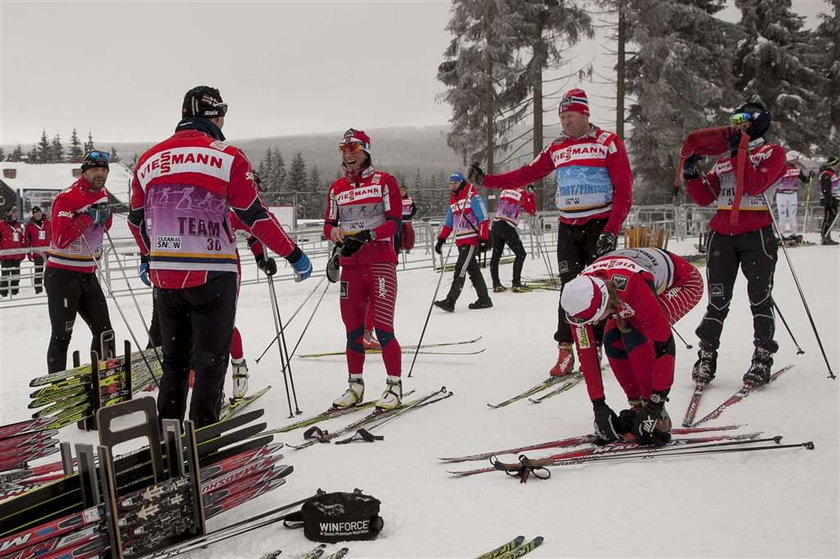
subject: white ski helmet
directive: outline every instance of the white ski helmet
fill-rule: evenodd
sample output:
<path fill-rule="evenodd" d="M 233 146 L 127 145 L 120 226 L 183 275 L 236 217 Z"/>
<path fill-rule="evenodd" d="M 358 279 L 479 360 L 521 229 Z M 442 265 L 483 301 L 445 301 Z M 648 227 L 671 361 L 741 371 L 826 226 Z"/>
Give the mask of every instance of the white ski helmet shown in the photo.
<path fill-rule="evenodd" d="M 797 163 L 801 156 L 800 152 L 799 152 L 795 150 L 791 150 L 786 153 L 787 158 L 787 162 L 792 163 Z"/>

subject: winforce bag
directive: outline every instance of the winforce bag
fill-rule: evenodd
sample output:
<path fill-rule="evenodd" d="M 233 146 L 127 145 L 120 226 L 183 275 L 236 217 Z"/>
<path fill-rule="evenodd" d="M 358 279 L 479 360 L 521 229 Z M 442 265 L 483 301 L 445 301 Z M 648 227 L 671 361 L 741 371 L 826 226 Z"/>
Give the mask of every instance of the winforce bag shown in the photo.
<path fill-rule="evenodd" d="M 284 525 L 289 528 L 303 528 L 305 537 L 310 540 L 329 543 L 343 541 L 374 539 L 382 529 L 384 522 L 379 515 L 381 501 L 371 496 L 363 494 L 361 490 L 356 489 L 351 493 L 338 492 L 327 493 L 319 489 L 316 495 L 305 502 L 300 511 L 287 516 L 284 520 Z"/>

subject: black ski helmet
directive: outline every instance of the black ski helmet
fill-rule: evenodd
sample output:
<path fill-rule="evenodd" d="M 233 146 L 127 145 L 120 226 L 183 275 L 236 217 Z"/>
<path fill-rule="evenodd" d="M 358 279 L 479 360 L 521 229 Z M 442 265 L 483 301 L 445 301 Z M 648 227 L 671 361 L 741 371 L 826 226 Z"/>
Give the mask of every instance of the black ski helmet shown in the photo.
<path fill-rule="evenodd" d="M 760 102 L 754 101 L 749 101 L 742 104 L 732 112 L 732 116 L 745 113 L 749 115 L 749 119 L 751 122 L 750 126 L 747 130 L 747 133 L 752 140 L 764 136 L 769 128 L 771 123 L 771 114 Z"/>

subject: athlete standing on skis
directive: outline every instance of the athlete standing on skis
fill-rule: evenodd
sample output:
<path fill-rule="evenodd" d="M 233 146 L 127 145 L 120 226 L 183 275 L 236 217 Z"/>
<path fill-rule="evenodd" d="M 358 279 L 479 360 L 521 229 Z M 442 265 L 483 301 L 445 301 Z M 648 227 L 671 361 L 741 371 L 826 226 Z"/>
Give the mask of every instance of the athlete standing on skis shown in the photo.
<path fill-rule="evenodd" d="M 349 375 L 347 391 L 334 402 L 334 407 L 347 408 L 362 403 L 365 387 L 363 377 L 365 355 L 363 342 L 366 312 L 371 312 L 387 375 L 385 392 L 376 403 L 377 408 L 388 410 L 397 408 L 402 402 L 401 349 L 394 333 L 394 314 L 397 291 L 396 263 L 397 259 L 393 238 L 401 228 L 402 203 L 397 180 L 389 174 L 375 169 L 372 164 L 369 135 L 352 128 L 346 131 L 339 145 L 344 176 L 334 181 L 328 190 L 325 214 L 324 235 L 341 248 L 339 260 L 341 269 L 340 282 L 340 309 L 347 336 L 346 357 Z"/>
<path fill-rule="evenodd" d="M 73 327 L 77 314 L 86 322 L 93 336 L 90 350 L 101 352 L 100 341 L 103 333 L 112 329 L 106 300 L 96 276 L 96 259 L 101 257 L 104 232 L 111 228 L 112 218 L 108 205 L 108 196 L 105 186 L 109 172 L 109 153 L 94 150 L 86 154 L 81 166 L 82 176 L 72 185 L 57 196 L 51 208 L 52 236 L 44 279 L 51 325 L 51 335 L 47 356 L 47 366 L 50 373 L 64 370 Z"/>
<path fill-rule="evenodd" d="M 158 289 L 157 308 L 159 313 L 163 351 L 163 374 L 159 384 L 158 411 L 161 418 L 183 419 L 186 406 L 190 366 L 195 369 L 195 382 L 190 405 L 190 418 L 200 427 L 218 421 L 221 408 L 223 387 L 234 324 L 238 283 L 238 258 L 228 212 L 232 209 L 253 234 L 275 252 L 285 257 L 303 280 L 313 271 L 309 259 L 294 243 L 264 205 L 258 194 L 251 163 L 240 149 L 226 144 L 222 133 L 227 107 L 216 88 L 199 86 L 187 91 L 182 106 L 182 117 L 173 136 L 154 146 L 139 158 L 133 178 L 129 225 L 142 254 L 149 254 L 149 278 Z"/>
<path fill-rule="evenodd" d="M 526 166 L 504 174 L 487 175 L 474 163 L 468 180 L 486 188 L 510 188 L 535 182 L 556 170 L 557 191 L 555 201 L 560 212 L 558 232 L 557 256 L 560 280 L 565 285 L 597 257 L 616 249 L 619 234 L 631 207 L 633 178 L 625 147 L 620 137 L 589 123 L 589 100 L 583 89 L 572 89 L 564 94 L 558 107 L 563 133 Z M 550 371 L 550 375 L 559 376 L 571 373 L 574 367 L 573 338 L 562 309 L 558 303 L 558 322 L 554 338 L 559 348 L 557 361 Z M 596 343 L 600 343 L 600 329 L 596 334 Z"/>
<path fill-rule="evenodd" d="M 491 229 L 492 252 L 490 268 L 494 292 L 503 292 L 507 289 L 502 285 L 499 276 L 499 263 L 506 243 L 514 253 L 515 257 L 513 268 L 512 292 L 522 292 L 526 291 L 521 282 L 521 272 L 527 254 L 520 239 L 518 231 L 518 223 L 522 210 L 533 216 L 536 212 L 536 201 L 531 184 L 526 188 L 521 186 L 516 188 L 503 190 L 499 195 Z"/>
<path fill-rule="evenodd" d="M 763 193 L 784 176 L 786 165 L 785 151 L 778 145 L 766 143 L 764 137 L 771 124 L 771 115 L 764 106 L 756 102 L 743 103 L 732 113 L 727 139 L 731 152 L 720 157 L 707 175 L 702 177 L 696 166 L 699 156 L 693 155 L 687 158 L 683 167 L 687 194 L 700 206 L 717 205 L 717 212 L 709 223 L 710 233 L 707 248 L 707 280 L 709 296 L 706 312 L 696 332 L 699 338 L 699 358 L 693 367 L 692 378 L 697 384 L 708 384 L 715 377 L 717 356 L 723 324 L 729 312 L 733 287 L 740 267 L 747 281 L 747 288 L 753 320 L 753 340 L 754 350 L 750 367 L 744 376 L 744 384 L 759 385 L 769 382 L 773 356 L 779 347 L 774 338 L 775 326 L 772 295 L 773 279 L 777 258 L 778 244 L 772 228 L 772 218 Z M 738 154 L 741 134 L 747 134 L 749 142 L 742 169 Z M 739 207 L 735 205 L 739 189 L 743 189 Z M 743 184 L 739 188 L 737 175 L 743 172 Z M 732 216 L 733 207 L 739 208 L 737 216 Z"/>
<path fill-rule="evenodd" d="M 437 254 L 442 254 L 442 248 L 451 232 L 455 229 L 456 244 L 458 256 L 455 266 L 453 281 L 446 299 L 434 301 L 434 305 L 448 312 L 454 312 L 455 304 L 461 293 L 465 282 L 463 271 L 464 267 L 479 298 L 467 307 L 471 309 L 491 308 L 493 304 L 489 296 L 486 284 L 478 262 L 478 251 L 489 249 L 489 219 L 485 204 L 473 185 L 467 183 L 462 173 L 456 172 L 449 177 L 450 199 L 444 224 L 441 229 L 434 249 Z"/>
<path fill-rule="evenodd" d="M 661 249 L 641 248 L 617 250 L 600 257 L 566 285 L 561 296 L 561 305 L 573 330 L 573 334 L 590 398 L 593 404 L 596 434 L 604 442 L 616 441 L 629 432 L 642 444 L 662 445 L 670 440 L 670 419 L 664 406 L 674 380 L 675 346 L 671 326 L 697 305 L 703 295 L 703 280 L 697 269 L 684 259 Z M 598 353 L 594 338 L 594 325 L 605 321 L 603 348 L 611 368 L 629 400 L 630 408 L 617 416 L 606 403 Z"/>
<path fill-rule="evenodd" d="M 800 182 L 807 183 L 809 179 L 798 165 L 800 153 L 791 149 L 787 154 L 787 163 L 784 175 L 775 185 L 776 201 L 780 232 L 783 241 L 791 243 L 801 243 L 802 237 L 798 233 L 797 215 L 798 205 L 798 191 Z"/>
<path fill-rule="evenodd" d="M 838 212 L 838 206 L 840 203 L 840 176 L 837 171 L 837 167 L 840 162 L 836 156 L 831 156 L 819 170 L 819 180 L 821 196 L 821 204 L 825 210 L 824 218 L 821 230 L 821 245 L 836 245 L 839 243 L 831 238 L 830 233 Z"/>

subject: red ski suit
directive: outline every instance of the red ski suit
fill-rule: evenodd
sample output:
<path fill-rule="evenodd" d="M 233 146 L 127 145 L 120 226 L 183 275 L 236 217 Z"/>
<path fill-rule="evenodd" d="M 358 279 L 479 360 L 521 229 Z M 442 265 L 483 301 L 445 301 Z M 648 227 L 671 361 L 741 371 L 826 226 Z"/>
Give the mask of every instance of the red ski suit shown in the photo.
<path fill-rule="evenodd" d="M 93 218 L 86 213 L 90 206 L 109 201 L 105 187 L 97 191 L 93 191 L 89 182 L 82 176 L 72 185 L 60 193 L 54 201 L 51 210 L 52 233 L 49 256 L 46 266 L 93 274 L 96 269 L 94 259 L 101 256 L 104 232 L 110 229 L 113 217 L 111 215 L 103 226 L 93 224 Z"/>
<path fill-rule="evenodd" d="M 644 248 L 618 250 L 601 257 L 583 270 L 582 275 L 598 277 L 612 284 L 621 301 L 620 322 L 611 316 L 607 321 L 603 341 L 604 350 L 613 371 L 629 400 L 648 399 L 653 391 L 661 392 L 669 390 L 673 382 L 675 349 L 671 326 L 691 310 L 703 296 L 703 280 L 697 269 L 684 259 L 661 249 Z M 590 399 L 594 401 L 605 397 L 593 326 L 577 326 L 573 324 L 572 330 Z"/>
<path fill-rule="evenodd" d="M 40 225 L 30 219 L 27 223 L 24 232 L 27 246 L 32 247 L 49 247 L 51 238 L 51 222 L 45 217 L 43 217 Z M 30 253 L 28 258 L 32 259 L 42 253 Z"/>
<path fill-rule="evenodd" d="M 18 221 L 12 222 L 0 221 L 0 249 L 4 250 L 9 249 L 21 249 L 27 246 L 25 237 L 24 228 Z M 6 254 L 0 256 L 0 260 L 15 260 L 19 261 L 25 259 L 25 252 L 21 251 L 20 253 Z"/>
<path fill-rule="evenodd" d="M 401 376 L 401 349 L 395 336 L 393 323 L 397 289 L 396 267 L 397 257 L 392 238 L 401 227 L 402 201 L 399 186 L 395 178 L 388 174 L 368 167 L 358 175 L 339 178 L 329 187 L 324 218 L 324 235 L 329 238 L 334 228 L 338 227 L 345 233 L 353 233 L 363 230 L 370 230 L 375 238 L 350 257 L 340 257 L 340 309 L 347 336 L 346 356 L 349 374 L 363 374 L 365 356 L 363 343 L 365 315 L 369 305 L 373 314 L 373 326 L 382 349 L 383 360 L 388 376 Z"/>

